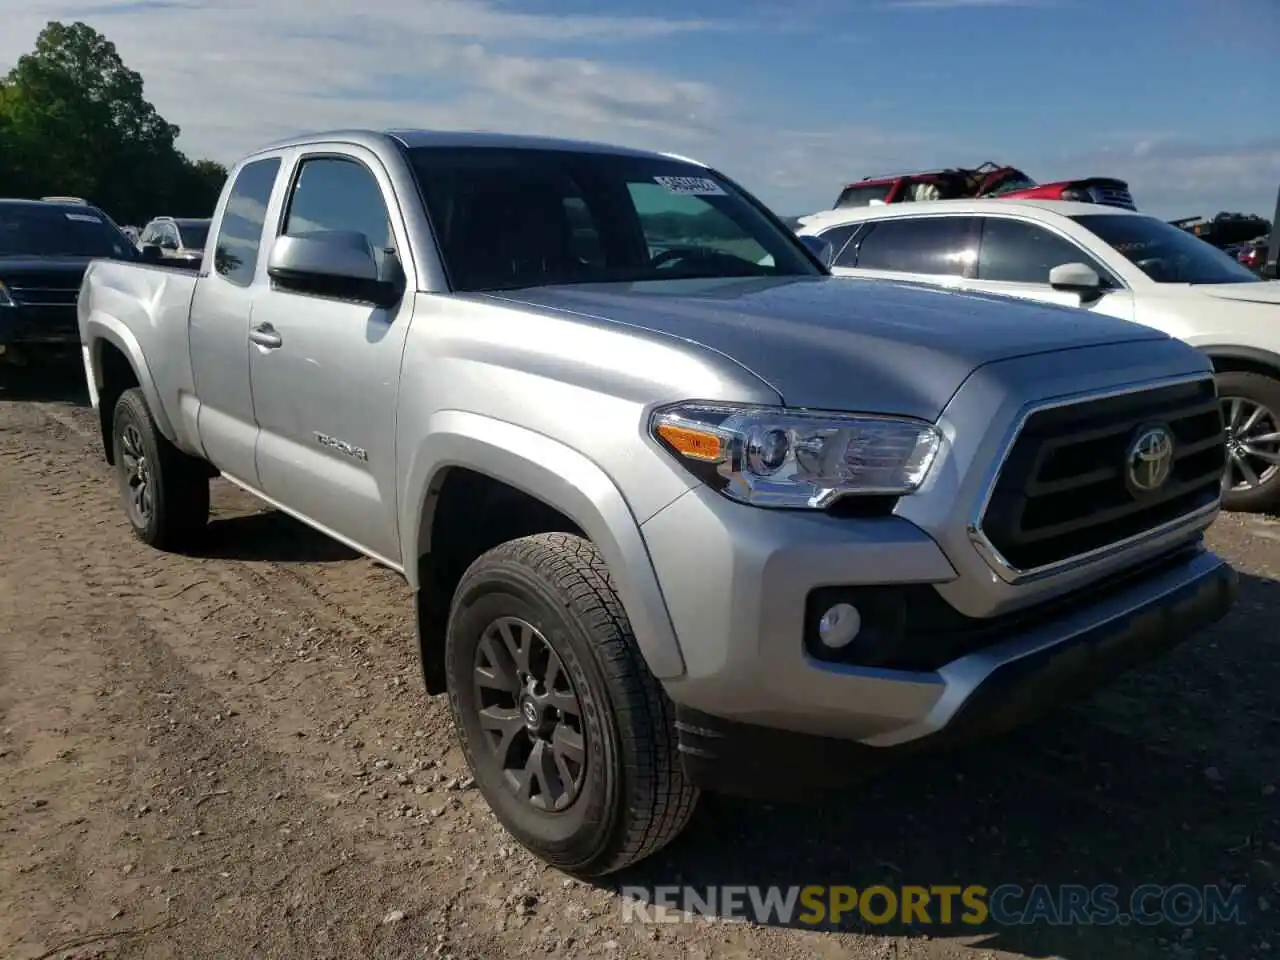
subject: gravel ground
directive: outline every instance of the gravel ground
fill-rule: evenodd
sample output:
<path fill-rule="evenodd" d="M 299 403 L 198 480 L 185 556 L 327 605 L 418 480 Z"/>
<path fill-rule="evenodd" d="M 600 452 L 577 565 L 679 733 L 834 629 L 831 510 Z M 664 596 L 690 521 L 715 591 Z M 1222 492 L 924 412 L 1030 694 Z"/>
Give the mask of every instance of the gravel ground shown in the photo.
<path fill-rule="evenodd" d="M 1276 698 L 1280 641 L 1280 522 L 1226 516 L 1209 537 L 1243 574 L 1239 608 L 1216 630 L 1087 702 L 981 749 L 930 758 L 882 777 L 843 801 L 807 809 L 707 797 L 686 834 L 666 852 L 604 886 L 582 885 L 536 863 L 503 834 L 467 778 L 442 701 L 425 698 L 414 660 L 408 591 L 400 579 L 216 481 L 213 539 L 205 557 L 171 557 L 143 548 L 128 532 L 76 381 L 1 372 L 11 387 L 0 386 L 0 958 L 454 957 L 857 958 L 1248 958 L 1280 955 L 1280 712 Z M 657 926 L 623 922 L 621 885 L 696 884 L 1115 884 L 1124 892 L 1141 883 L 1246 884 L 1248 922 L 1186 928 L 1025 926 L 976 932 L 849 927 L 836 932 L 700 920 Z"/>

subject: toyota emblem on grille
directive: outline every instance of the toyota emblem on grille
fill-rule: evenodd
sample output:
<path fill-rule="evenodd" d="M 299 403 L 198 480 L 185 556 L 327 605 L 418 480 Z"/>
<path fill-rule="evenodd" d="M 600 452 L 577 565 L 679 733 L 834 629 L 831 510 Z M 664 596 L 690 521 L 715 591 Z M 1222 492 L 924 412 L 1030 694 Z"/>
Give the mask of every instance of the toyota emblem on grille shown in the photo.
<path fill-rule="evenodd" d="M 1158 491 L 1167 481 L 1172 471 L 1174 456 L 1174 439 L 1169 427 L 1159 425 L 1147 427 L 1139 431 L 1130 444 L 1126 456 L 1126 480 L 1131 489 L 1141 495 Z"/>

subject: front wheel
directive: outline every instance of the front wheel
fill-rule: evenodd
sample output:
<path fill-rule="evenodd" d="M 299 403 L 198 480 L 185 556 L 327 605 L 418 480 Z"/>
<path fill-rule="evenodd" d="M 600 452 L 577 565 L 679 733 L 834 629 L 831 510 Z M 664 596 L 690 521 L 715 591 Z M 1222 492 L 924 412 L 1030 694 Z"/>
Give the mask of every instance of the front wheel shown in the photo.
<path fill-rule="evenodd" d="M 1227 468 L 1223 486 L 1223 507 L 1232 511 L 1251 512 L 1280 510 L 1280 381 L 1260 374 L 1234 371 L 1218 374 L 1217 381 L 1227 439 Z"/>
<path fill-rule="evenodd" d="M 685 779 L 677 750 L 672 705 L 643 660 L 603 559 L 590 542 L 570 534 L 534 535 L 500 545 L 477 559 L 461 580 L 451 610 L 445 653 L 450 704 L 467 761 L 482 795 L 505 828 L 532 853 L 553 866 L 586 878 L 606 875 L 654 854 L 677 836 L 692 816 L 698 793 Z"/>

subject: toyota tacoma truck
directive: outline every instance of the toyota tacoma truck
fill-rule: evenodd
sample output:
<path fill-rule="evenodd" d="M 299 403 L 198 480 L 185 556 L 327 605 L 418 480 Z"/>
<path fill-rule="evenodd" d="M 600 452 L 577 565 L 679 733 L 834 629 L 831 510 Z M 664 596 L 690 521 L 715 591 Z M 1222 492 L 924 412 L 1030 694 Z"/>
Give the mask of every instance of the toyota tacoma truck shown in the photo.
<path fill-rule="evenodd" d="M 97 260 L 87 271 L 78 307 L 88 385 L 129 525 L 141 541 L 169 551 L 191 548 L 208 526 L 210 479 L 217 475 L 404 575 L 416 595 L 416 647 L 428 693 L 446 695 L 476 785 L 503 825 L 542 860 L 580 876 L 602 876 L 655 853 L 682 831 L 701 791 L 801 795 L 842 785 L 889 759 L 1003 730 L 1165 651 L 1224 616 L 1236 592 L 1235 572 L 1202 544 L 1219 507 L 1225 434 L 1209 361 L 1197 350 L 1146 326 L 1066 308 L 831 276 L 818 257 L 757 200 L 721 172 L 680 157 L 571 141 L 484 134 L 352 131 L 312 135 L 261 149 L 232 168 L 199 271 Z"/>

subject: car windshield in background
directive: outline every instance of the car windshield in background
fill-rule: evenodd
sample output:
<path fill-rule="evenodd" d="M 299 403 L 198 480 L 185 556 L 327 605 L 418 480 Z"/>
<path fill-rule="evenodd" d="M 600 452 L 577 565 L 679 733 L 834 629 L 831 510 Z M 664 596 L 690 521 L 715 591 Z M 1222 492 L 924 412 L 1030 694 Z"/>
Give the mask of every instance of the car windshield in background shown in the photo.
<path fill-rule="evenodd" d="M 566 283 L 633 282 L 687 278 L 814 276 L 822 273 L 806 255 L 794 234 L 779 226 L 741 193 L 705 169 L 679 161 L 620 154 L 492 147 L 412 148 L 409 153 L 455 291 L 480 291 Z"/>
<path fill-rule="evenodd" d="M 998 197 L 1012 192 L 1035 188 L 1039 184 L 1027 177 L 1013 176 L 1001 182 L 995 187 L 987 191 L 983 196 L 990 197 Z"/>
<path fill-rule="evenodd" d="M 882 184 L 867 186 L 849 186 L 844 189 L 837 200 L 836 208 L 857 207 L 869 206 L 874 201 L 885 201 L 890 191 L 890 184 Z"/>
<path fill-rule="evenodd" d="M 1152 280 L 1161 283 L 1214 284 L 1258 282 L 1257 276 L 1228 255 L 1196 236 L 1152 217 L 1103 214 L 1076 215 L 1072 219 L 1095 234 L 1137 266 Z"/>
<path fill-rule="evenodd" d="M 209 222 L 202 221 L 197 223 L 179 223 L 179 230 L 183 245 L 186 249 L 201 250 L 205 248 L 209 230 Z"/>
<path fill-rule="evenodd" d="M 15 257 L 71 257 L 132 259 L 133 246 L 124 235 L 92 208 L 75 210 L 24 203 L 0 204 L 0 256 Z"/>

